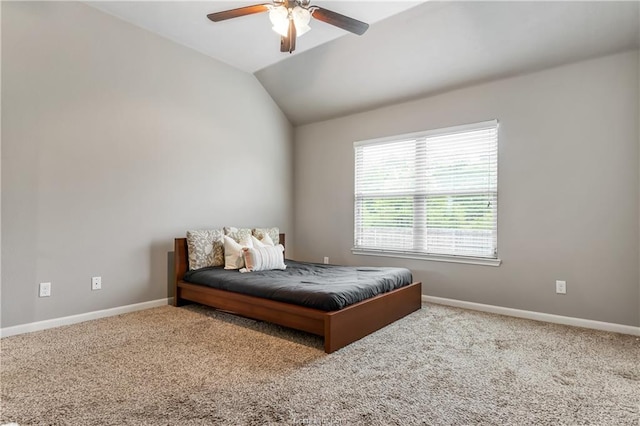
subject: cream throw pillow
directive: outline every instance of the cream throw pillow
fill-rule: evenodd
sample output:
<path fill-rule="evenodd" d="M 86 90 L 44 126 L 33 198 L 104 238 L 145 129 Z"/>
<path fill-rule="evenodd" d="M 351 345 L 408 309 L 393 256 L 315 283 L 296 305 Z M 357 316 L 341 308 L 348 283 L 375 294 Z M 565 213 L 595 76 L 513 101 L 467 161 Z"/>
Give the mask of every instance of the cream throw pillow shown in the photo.
<path fill-rule="evenodd" d="M 269 246 L 274 246 L 273 242 L 271 240 L 268 236 L 269 235 L 265 235 L 265 237 L 262 241 L 258 239 L 254 236 L 252 234 L 251 238 L 253 246 L 254 247 L 259 248 Z"/>
<path fill-rule="evenodd" d="M 243 248 L 243 253 L 245 268 L 241 269 L 240 272 L 246 272 L 272 270 L 283 270 L 287 268 L 284 262 L 284 248 L 281 244 L 276 246 L 250 247 Z"/>
<path fill-rule="evenodd" d="M 225 269 L 240 269 L 244 267 L 243 252 L 243 248 L 252 247 L 252 243 L 250 238 L 248 238 L 239 243 L 232 238 L 225 235 L 224 238 L 224 247 Z"/>
<path fill-rule="evenodd" d="M 269 236 L 270 239 L 273 243 L 274 246 L 280 243 L 279 238 L 279 227 L 272 227 L 270 228 L 254 228 L 251 233 L 257 238 L 262 241 L 264 240 L 265 236 Z"/>
<path fill-rule="evenodd" d="M 269 246 L 274 246 L 276 245 L 274 241 L 270 236 L 269 234 L 265 233 L 261 241 L 264 245 Z"/>

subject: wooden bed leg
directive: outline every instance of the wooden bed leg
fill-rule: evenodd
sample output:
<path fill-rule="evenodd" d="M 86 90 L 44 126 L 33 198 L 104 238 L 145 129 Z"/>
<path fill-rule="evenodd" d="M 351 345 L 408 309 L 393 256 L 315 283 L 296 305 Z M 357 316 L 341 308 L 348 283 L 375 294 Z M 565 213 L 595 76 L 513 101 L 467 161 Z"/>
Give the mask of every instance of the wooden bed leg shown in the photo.
<path fill-rule="evenodd" d="M 184 305 L 185 304 L 183 300 L 184 299 L 179 298 L 177 294 L 175 294 L 173 300 L 173 306 L 175 307 L 179 307 Z"/>
<path fill-rule="evenodd" d="M 182 289 L 178 288 L 176 289 L 177 293 L 173 299 L 173 305 L 174 307 L 178 307 L 192 304 L 195 303 L 191 301 L 178 296 L 176 295 L 181 293 L 181 290 Z"/>

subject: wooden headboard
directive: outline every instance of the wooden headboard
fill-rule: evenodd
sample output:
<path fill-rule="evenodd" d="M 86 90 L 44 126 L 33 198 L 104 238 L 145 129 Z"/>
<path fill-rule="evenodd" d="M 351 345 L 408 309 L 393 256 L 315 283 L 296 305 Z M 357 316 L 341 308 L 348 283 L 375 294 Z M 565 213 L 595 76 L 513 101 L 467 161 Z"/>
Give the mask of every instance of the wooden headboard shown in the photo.
<path fill-rule="evenodd" d="M 174 245 L 174 255 L 175 277 L 174 286 L 179 281 L 181 281 L 184 275 L 188 270 L 188 254 L 186 238 L 176 238 Z M 281 233 L 279 235 L 279 244 L 285 245 L 285 234 Z"/>

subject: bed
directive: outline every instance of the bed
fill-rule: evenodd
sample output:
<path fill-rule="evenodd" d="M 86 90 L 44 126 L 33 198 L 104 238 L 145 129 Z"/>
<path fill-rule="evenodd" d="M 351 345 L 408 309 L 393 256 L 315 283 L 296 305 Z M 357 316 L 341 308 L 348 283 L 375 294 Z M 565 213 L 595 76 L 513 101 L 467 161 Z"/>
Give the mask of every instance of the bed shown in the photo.
<path fill-rule="evenodd" d="M 188 272 L 188 258 L 186 238 L 175 238 L 175 273 L 174 306 L 181 306 L 191 301 L 245 317 L 270 322 L 324 337 L 324 349 L 326 353 L 331 353 L 380 329 L 421 308 L 421 282 L 413 282 L 354 303 L 347 302 L 347 306 L 340 308 L 340 305 L 322 305 L 323 309 L 292 303 L 288 297 L 280 297 L 280 300 L 272 300 L 258 295 L 244 294 L 226 289 L 210 287 L 199 283 L 189 282 L 185 279 Z M 284 245 L 285 235 L 280 233 L 280 243 Z M 250 276 L 255 273 L 243 274 L 233 271 L 238 275 Z M 332 310 L 325 310 L 333 307 L 339 308 Z"/>

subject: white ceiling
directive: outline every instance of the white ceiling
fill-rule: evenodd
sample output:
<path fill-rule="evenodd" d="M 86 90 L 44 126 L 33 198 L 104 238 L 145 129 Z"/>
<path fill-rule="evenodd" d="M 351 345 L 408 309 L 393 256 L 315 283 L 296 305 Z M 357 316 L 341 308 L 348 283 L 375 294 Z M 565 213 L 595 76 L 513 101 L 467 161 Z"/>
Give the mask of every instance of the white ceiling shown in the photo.
<path fill-rule="evenodd" d="M 291 54 L 280 52 L 280 36 L 273 31 L 267 13 L 255 14 L 215 23 L 206 18 L 207 14 L 255 4 L 268 3 L 270 0 L 228 1 L 87 1 L 88 4 L 98 9 L 208 55 L 242 70 L 251 73 L 288 58 Z M 325 8 L 371 24 L 412 7 L 424 1 L 329 1 L 319 0 L 312 3 Z M 321 21 L 313 20 L 310 24 L 312 30 L 297 39 L 295 55 L 319 45 L 343 36 L 359 37 Z"/>
<path fill-rule="evenodd" d="M 497 1 L 406 2 L 402 1 L 313 1 L 321 6 L 372 24 L 367 33 L 359 37 L 319 21 L 311 21 L 312 30 L 299 39 L 296 51 L 291 55 L 279 52 L 279 36 L 272 32 L 267 14 L 247 16 L 218 23 L 211 22 L 205 17 L 208 13 L 259 3 L 264 0 L 253 1 L 219 2 L 144 1 L 140 2 L 89 2 L 95 7 L 255 75 L 294 125 L 317 121 L 477 83 L 533 71 L 621 51 L 640 48 L 640 1 L 585 1 Z"/>

